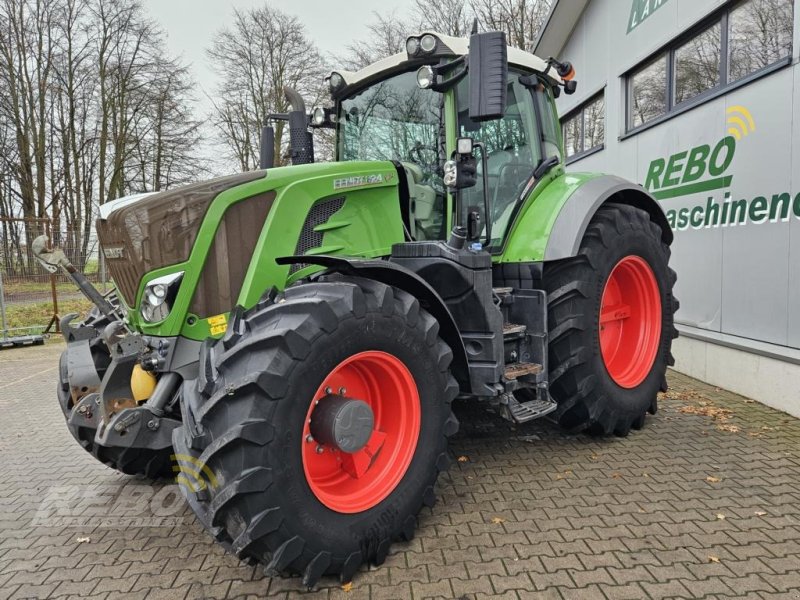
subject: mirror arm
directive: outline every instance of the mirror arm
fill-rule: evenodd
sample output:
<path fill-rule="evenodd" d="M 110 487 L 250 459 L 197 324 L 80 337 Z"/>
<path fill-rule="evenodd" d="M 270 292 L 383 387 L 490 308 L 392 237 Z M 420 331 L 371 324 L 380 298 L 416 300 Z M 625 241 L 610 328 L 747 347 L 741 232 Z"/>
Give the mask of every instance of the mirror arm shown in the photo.
<path fill-rule="evenodd" d="M 468 71 L 469 61 L 467 56 L 463 56 L 443 65 L 431 65 L 434 73 L 434 82 L 429 89 L 440 93 L 445 92 L 451 89 L 456 85 L 467 75 Z M 436 83 L 440 75 L 442 75 L 457 67 L 463 65 L 463 69 L 454 76 L 447 80 L 440 83 Z"/>

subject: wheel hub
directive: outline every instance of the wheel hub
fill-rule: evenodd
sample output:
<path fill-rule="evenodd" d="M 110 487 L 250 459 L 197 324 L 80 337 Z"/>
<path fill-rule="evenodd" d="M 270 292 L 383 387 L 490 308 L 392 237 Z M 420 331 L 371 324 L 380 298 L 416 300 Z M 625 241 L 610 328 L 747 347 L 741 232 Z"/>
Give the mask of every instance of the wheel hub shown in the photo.
<path fill-rule="evenodd" d="M 634 254 L 621 259 L 610 273 L 602 296 L 599 320 L 599 338 L 602 357 L 609 375 L 620 387 L 631 389 L 642 383 L 650 373 L 656 357 L 661 335 L 661 301 L 658 282 L 652 269 L 644 259 Z"/>
<path fill-rule="evenodd" d="M 366 446 L 372 434 L 374 426 L 374 414 L 370 406 L 365 401 L 332 394 L 322 398 L 312 412 L 311 417 L 310 429 L 312 437 L 320 444 L 351 454 L 357 452 Z"/>
<path fill-rule="evenodd" d="M 320 502 L 330 509 L 342 513 L 357 513 L 373 508 L 390 495 L 404 476 L 415 454 L 421 423 L 420 397 L 412 374 L 400 358 L 384 352 L 371 350 L 354 354 L 337 365 L 324 379 L 312 398 L 303 427 L 301 449 L 304 474 L 310 489 Z"/>

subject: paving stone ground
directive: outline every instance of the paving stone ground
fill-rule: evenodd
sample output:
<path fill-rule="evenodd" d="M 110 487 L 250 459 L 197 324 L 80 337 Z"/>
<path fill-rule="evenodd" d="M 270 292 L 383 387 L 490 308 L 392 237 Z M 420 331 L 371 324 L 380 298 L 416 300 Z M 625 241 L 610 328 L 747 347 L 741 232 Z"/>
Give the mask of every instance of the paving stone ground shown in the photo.
<path fill-rule="evenodd" d="M 800 598 L 800 420 L 672 372 L 672 389 L 643 429 L 624 439 L 566 435 L 548 422 L 515 427 L 471 404 L 457 407 L 463 430 L 451 441 L 455 462 L 439 485 L 439 503 L 421 516 L 418 535 L 412 542 L 395 545 L 384 566 L 359 572 L 349 593 L 331 579 L 323 580 L 319 589 L 306 594 L 297 578 L 267 578 L 256 568 L 242 564 L 211 541 L 176 494 L 175 485 L 154 485 L 112 472 L 79 448 L 67 432 L 54 393 L 59 343 L 44 347 L 0 351 L 0 598 L 221 598 L 225 597 L 322 598 L 634 598 Z"/>

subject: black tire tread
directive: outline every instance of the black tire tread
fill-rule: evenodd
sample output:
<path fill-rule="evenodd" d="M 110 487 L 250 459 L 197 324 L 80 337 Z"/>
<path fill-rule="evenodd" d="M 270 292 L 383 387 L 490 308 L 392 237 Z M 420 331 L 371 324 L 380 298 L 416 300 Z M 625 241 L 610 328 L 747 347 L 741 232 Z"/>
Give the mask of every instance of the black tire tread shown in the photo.
<path fill-rule="evenodd" d="M 420 326 L 428 343 L 434 349 L 438 368 L 444 378 L 448 416 L 442 428 L 442 435 L 447 438 L 458 431 L 458 423 L 449 406 L 460 389 L 449 371 L 453 351 L 438 337 L 439 324 L 431 315 L 421 309 L 417 300 L 401 290 L 367 279 L 332 276 L 292 287 L 279 294 L 271 293 L 250 310 L 239 310 L 231 320 L 228 332 L 219 342 L 205 344 L 201 350 L 200 375 L 195 389 L 194 418 L 206 430 L 214 430 L 214 441 L 200 443 L 200 459 L 216 472 L 230 455 L 243 456 L 249 446 L 278 443 L 272 432 L 256 436 L 240 423 L 234 423 L 229 414 L 250 414 L 253 422 L 272 422 L 271 416 L 287 390 L 287 374 L 294 364 L 304 359 L 317 338 L 324 333 L 333 333 L 344 319 L 362 319 L 368 311 L 401 316 L 410 327 Z M 211 490 L 211 498 L 205 502 L 208 509 L 208 524 L 221 527 L 220 537 L 240 558 L 250 557 L 265 564 L 267 574 L 286 572 L 300 574 L 309 589 L 324 575 L 338 575 L 342 582 L 349 582 L 364 562 L 383 563 L 393 540 L 412 539 L 418 511 L 435 502 L 434 484 L 440 473 L 450 465 L 445 451 L 431 466 L 428 485 L 412 512 L 393 535 L 345 556 L 337 555 L 335 549 L 320 549 L 292 533 L 286 523 L 280 506 L 272 506 L 252 517 L 235 531 L 226 516 L 230 506 L 242 507 L 244 495 L 269 488 L 265 472 L 259 476 L 260 485 L 244 485 L 241 474 L 220 490 Z M 255 357 L 263 369 L 260 374 L 251 372 L 246 365 Z"/>
<path fill-rule="evenodd" d="M 669 246 L 663 241 L 661 227 L 651 219 L 647 212 L 629 205 L 612 203 L 602 206 L 594 216 L 585 233 L 578 256 L 545 265 L 543 285 L 548 295 L 548 309 L 550 356 L 549 368 L 551 392 L 559 404 L 554 416 L 560 425 L 569 431 L 625 436 L 633 429 L 640 429 L 644 423 L 644 414 L 617 411 L 599 389 L 597 378 L 588 366 L 593 349 L 581 341 L 591 325 L 587 320 L 587 306 L 592 295 L 591 276 L 599 267 L 602 254 L 615 247 L 620 236 L 630 231 L 643 233 L 658 241 L 663 258 L 668 262 L 670 254 Z M 678 276 L 668 267 L 668 291 L 670 318 L 680 305 L 671 292 Z M 671 317 L 668 322 L 671 330 L 661 335 L 670 341 L 679 335 Z M 655 394 L 646 411 L 653 414 L 657 411 L 657 397 Z M 665 370 L 660 376 L 659 390 L 666 391 L 667 384 Z M 667 344 L 665 364 L 674 365 L 674 360 Z"/>

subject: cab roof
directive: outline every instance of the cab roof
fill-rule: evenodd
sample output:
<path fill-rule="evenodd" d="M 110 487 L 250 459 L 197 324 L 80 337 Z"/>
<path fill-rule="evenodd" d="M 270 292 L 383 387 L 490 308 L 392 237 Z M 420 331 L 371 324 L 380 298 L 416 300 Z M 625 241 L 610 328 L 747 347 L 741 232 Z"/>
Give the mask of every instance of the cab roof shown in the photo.
<path fill-rule="evenodd" d="M 430 58 L 455 57 L 469 55 L 469 39 L 449 36 L 432 31 L 424 31 L 412 37 L 420 38 L 428 34 L 433 35 L 438 41 L 436 50 L 430 54 L 419 56 L 411 56 L 405 51 L 387 57 L 369 65 L 355 72 L 339 70 L 334 71 L 342 76 L 347 88 L 358 87 L 386 72 L 399 71 L 404 67 L 410 67 L 431 62 Z M 536 72 L 546 76 L 556 84 L 563 84 L 563 81 L 554 68 L 550 68 L 547 62 L 539 57 L 515 47 L 508 47 L 507 55 L 509 66 L 513 66 Z"/>

